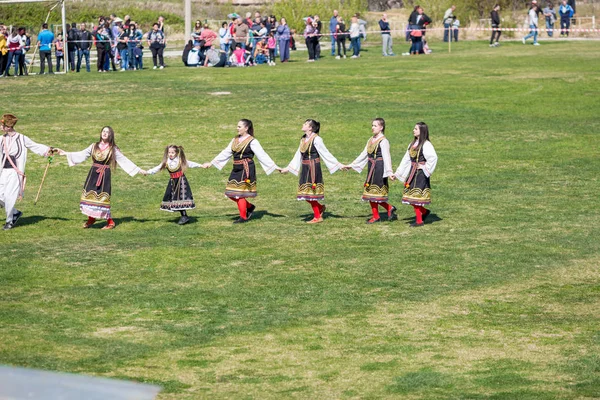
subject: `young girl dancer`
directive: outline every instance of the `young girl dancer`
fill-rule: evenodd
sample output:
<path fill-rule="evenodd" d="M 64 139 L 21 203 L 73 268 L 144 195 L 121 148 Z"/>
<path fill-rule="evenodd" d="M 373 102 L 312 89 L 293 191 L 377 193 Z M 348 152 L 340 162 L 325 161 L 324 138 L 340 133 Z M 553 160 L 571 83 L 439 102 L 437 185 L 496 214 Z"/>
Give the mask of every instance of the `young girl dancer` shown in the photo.
<path fill-rule="evenodd" d="M 392 180 L 398 179 L 403 182 L 405 187 L 403 194 L 402 203 L 412 205 L 415 211 L 416 220 L 410 227 L 419 227 L 424 225 L 423 221 L 431 212 L 423 206 L 431 204 L 430 176 L 434 172 L 437 162 L 437 155 L 433 146 L 429 140 L 429 134 L 428 127 L 424 122 L 420 122 L 415 125 L 413 132 L 414 138 L 409 146 L 395 174 L 391 176 Z"/>
<path fill-rule="evenodd" d="M 388 194 L 389 190 L 388 181 L 388 177 L 393 175 L 389 141 L 384 135 L 385 129 L 385 121 L 381 118 L 377 118 L 372 121 L 372 135 L 361 154 L 349 165 L 344 167 L 344 169 L 353 169 L 360 173 L 367 164 L 368 171 L 363 190 L 362 201 L 369 201 L 372 209 L 372 218 L 367 220 L 367 224 L 372 224 L 380 221 L 380 217 L 378 209 L 379 205 L 387 211 L 388 220 L 391 221 L 397 219 L 395 212 L 396 208 L 388 203 Z"/>
<path fill-rule="evenodd" d="M 187 168 L 199 168 L 203 165 L 187 160 L 182 146 L 170 145 L 165 148 L 162 163 L 146 172 L 146 174 L 155 174 L 160 171 L 167 169 L 170 174 L 170 179 L 166 189 L 160 209 L 165 211 L 172 212 L 179 211 L 181 215 L 178 225 L 185 225 L 189 220 L 186 210 L 195 208 L 195 205 L 192 192 L 185 174 Z"/>
<path fill-rule="evenodd" d="M 93 161 L 92 167 L 88 174 L 81 197 L 80 204 L 81 212 L 89 218 L 82 228 L 89 228 L 98 219 L 106 219 L 108 224 L 101 229 L 112 229 L 116 226 L 111 214 L 111 171 L 115 169 L 117 164 L 132 177 L 139 173 L 146 173 L 123 155 L 115 143 L 114 131 L 109 125 L 102 129 L 99 141 L 92 144 L 84 150 L 79 152 L 66 152 L 60 149 L 59 154 L 67 156 L 69 166 L 73 166 L 81 163 L 91 156 Z"/>
<path fill-rule="evenodd" d="M 279 168 L 263 149 L 258 141 L 254 137 L 254 131 L 252 122 L 247 119 L 241 119 L 237 125 L 238 136 L 234 138 L 226 148 L 210 162 L 202 165 L 204 168 L 208 168 L 212 165 L 221 170 L 229 159 L 233 157 L 233 168 L 226 186 L 225 195 L 229 198 L 237 203 L 240 217 L 233 223 L 244 223 L 248 221 L 255 209 L 255 205 L 248 202 L 247 198 L 252 198 L 257 196 L 256 176 L 255 164 L 253 158 L 256 156 L 266 174 L 269 175 L 274 171 Z"/>
<path fill-rule="evenodd" d="M 287 167 L 279 171 L 283 173 L 291 172 L 295 175 L 300 174 L 297 195 L 297 200 L 305 200 L 311 205 L 314 214 L 314 218 L 306 223 L 314 224 L 322 222 L 325 209 L 325 205 L 322 205 L 318 202 L 324 200 L 324 184 L 322 176 L 321 163 L 321 158 L 332 175 L 343 166 L 326 148 L 322 139 L 319 135 L 320 127 L 320 123 L 311 119 L 307 119 L 301 128 L 304 133 L 301 139 L 299 147 L 294 157 Z"/>

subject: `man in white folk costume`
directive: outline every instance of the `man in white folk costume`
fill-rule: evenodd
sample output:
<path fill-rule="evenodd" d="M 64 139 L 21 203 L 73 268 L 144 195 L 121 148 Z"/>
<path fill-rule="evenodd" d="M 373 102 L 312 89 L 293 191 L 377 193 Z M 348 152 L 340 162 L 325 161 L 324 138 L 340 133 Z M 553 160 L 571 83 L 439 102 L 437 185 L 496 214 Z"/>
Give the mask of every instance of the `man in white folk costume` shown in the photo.
<path fill-rule="evenodd" d="M 23 213 L 15 208 L 16 201 L 23 197 L 26 182 L 25 169 L 27 158 L 27 149 L 41 156 L 46 156 L 51 155 L 53 149 L 48 146 L 36 143 L 27 137 L 15 131 L 14 127 L 18 121 L 17 117 L 11 114 L 4 114 L 0 122 L 0 126 L 2 130 L 2 138 L 0 146 L 1 161 L 0 168 L 0 207 L 4 207 L 6 212 L 6 222 L 3 228 L 5 230 L 12 229 Z"/>

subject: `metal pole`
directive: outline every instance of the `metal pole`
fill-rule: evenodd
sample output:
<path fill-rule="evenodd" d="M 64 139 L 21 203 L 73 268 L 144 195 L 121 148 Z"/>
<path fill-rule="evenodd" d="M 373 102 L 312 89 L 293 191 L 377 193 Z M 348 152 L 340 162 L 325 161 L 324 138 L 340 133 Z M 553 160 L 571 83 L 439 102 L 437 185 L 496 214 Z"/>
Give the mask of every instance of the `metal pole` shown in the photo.
<path fill-rule="evenodd" d="M 69 69 L 69 54 L 67 42 L 66 18 L 66 13 L 65 0 L 62 0 L 62 5 L 61 3 L 62 8 L 61 10 L 62 18 L 63 40 L 64 67 L 65 74 L 67 74 Z"/>
<path fill-rule="evenodd" d="M 190 40 L 191 34 L 191 24 L 192 18 L 191 13 L 192 15 L 191 6 L 191 0 L 185 0 L 185 35 L 184 44 L 185 44 Z"/>

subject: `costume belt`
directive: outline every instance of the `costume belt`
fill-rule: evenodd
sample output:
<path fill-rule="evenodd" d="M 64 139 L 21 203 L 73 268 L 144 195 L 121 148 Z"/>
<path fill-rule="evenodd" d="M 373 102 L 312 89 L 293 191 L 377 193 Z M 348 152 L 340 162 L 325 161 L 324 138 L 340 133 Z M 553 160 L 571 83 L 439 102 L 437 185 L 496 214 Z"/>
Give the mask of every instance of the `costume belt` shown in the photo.
<path fill-rule="evenodd" d="M 406 179 L 406 184 L 410 184 L 410 183 L 418 170 L 420 165 L 426 165 L 426 162 L 418 162 L 420 163 L 415 162 L 411 162 L 411 172 L 407 180 Z"/>
<path fill-rule="evenodd" d="M 179 172 L 170 173 L 170 175 L 171 179 L 175 179 L 179 178 L 184 175 L 183 171 L 177 171 Z"/>
<path fill-rule="evenodd" d="M 99 174 L 97 179 L 96 186 L 96 187 L 100 186 L 103 180 L 105 173 L 106 169 L 110 169 L 110 165 L 108 164 L 101 164 L 93 163 L 92 168 L 96 168 L 96 172 Z"/>
<path fill-rule="evenodd" d="M 242 181 L 244 178 L 244 173 L 246 177 L 247 178 L 249 178 L 249 163 L 254 160 L 250 159 L 252 158 L 243 158 L 245 159 L 235 160 L 234 160 L 233 164 L 236 165 L 243 165 L 244 172 L 243 176 L 242 174 Z"/>
<path fill-rule="evenodd" d="M 307 165 L 309 165 L 309 169 L 311 177 L 311 181 L 314 186 L 316 178 L 316 170 L 315 165 L 316 163 L 320 163 L 320 157 L 319 159 L 318 157 L 314 159 L 302 160 L 302 164 Z"/>
<path fill-rule="evenodd" d="M 382 157 L 379 157 L 375 158 L 369 158 L 368 161 L 370 162 L 371 166 L 367 177 L 366 182 L 370 183 L 374 174 L 376 163 L 378 161 L 383 161 L 383 159 Z"/>

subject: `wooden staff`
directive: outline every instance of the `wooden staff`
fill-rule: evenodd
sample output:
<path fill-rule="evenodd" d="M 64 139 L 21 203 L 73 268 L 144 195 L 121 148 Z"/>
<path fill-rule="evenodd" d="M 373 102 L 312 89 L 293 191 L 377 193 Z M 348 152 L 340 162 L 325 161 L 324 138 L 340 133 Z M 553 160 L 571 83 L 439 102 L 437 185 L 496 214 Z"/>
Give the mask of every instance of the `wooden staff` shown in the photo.
<path fill-rule="evenodd" d="M 34 202 L 34 206 L 37 203 L 40 196 L 43 185 L 48 171 L 49 167 L 53 160 L 53 157 L 55 150 L 51 148 L 49 152 L 48 162 L 44 172 L 43 177 Z"/>

